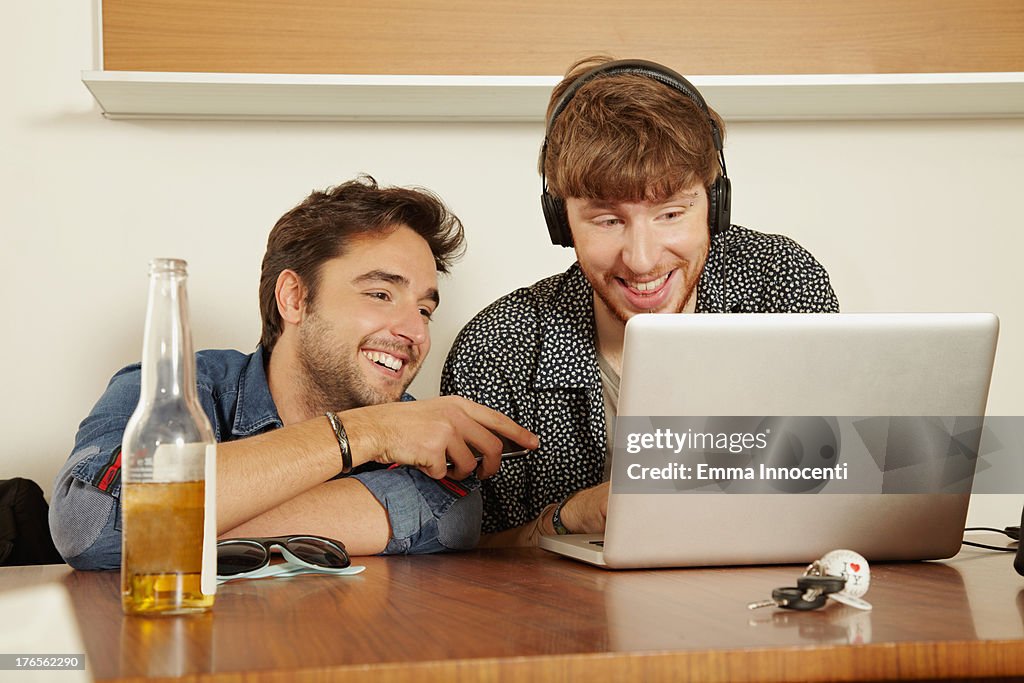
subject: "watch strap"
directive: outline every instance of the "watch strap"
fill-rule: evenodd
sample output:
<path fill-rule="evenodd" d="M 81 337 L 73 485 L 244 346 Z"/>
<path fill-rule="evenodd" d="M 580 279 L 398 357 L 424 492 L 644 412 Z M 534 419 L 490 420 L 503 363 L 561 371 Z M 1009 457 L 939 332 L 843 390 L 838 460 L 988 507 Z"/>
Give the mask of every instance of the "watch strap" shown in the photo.
<path fill-rule="evenodd" d="M 572 533 L 564 524 L 561 519 L 561 513 L 565 505 L 574 494 L 565 497 L 555 508 L 552 517 L 552 525 L 557 535 L 567 535 Z"/>

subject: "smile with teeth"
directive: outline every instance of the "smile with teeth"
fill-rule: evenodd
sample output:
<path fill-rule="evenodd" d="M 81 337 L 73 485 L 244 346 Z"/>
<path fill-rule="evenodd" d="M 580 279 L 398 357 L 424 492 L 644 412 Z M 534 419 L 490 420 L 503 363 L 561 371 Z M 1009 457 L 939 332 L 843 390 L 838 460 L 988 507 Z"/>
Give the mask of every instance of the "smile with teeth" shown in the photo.
<path fill-rule="evenodd" d="M 403 360 L 387 353 L 380 351 L 363 350 L 362 355 L 373 362 L 394 371 L 400 370 L 404 364 Z"/>
<path fill-rule="evenodd" d="M 622 280 L 627 287 L 642 294 L 647 294 L 655 291 L 661 288 L 665 283 L 671 274 L 670 272 L 654 280 L 643 282 Z"/>

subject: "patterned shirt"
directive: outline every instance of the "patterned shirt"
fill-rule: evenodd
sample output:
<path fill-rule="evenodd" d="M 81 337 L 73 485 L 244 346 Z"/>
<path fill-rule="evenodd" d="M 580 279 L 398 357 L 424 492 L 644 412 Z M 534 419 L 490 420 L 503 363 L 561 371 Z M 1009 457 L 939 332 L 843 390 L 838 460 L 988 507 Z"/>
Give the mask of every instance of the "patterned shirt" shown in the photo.
<path fill-rule="evenodd" d="M 465 326 L 451 348 L 442 373 L 441 394 L 458 394 L 503 412 L 540 437 L 540 448 L 525 457 L 504 462 L 498 474 L 483 483 L 483 532 L 492 533 L 519 526 L 536 518 L 545 506 L 560 501 L 573 492 L 601 483 L 606 455 L 606 420 L 595 341 L 593 290 L 576 263 L 565 272 L 512 292 L 491 304 Z M 840 308 L 825 270 L 808 252 L 786 236 L 764 234 L 734 225 L 723 235 L 713 237 L 706 265 L 698 281 L 696 312 L 837 312 Z"/>

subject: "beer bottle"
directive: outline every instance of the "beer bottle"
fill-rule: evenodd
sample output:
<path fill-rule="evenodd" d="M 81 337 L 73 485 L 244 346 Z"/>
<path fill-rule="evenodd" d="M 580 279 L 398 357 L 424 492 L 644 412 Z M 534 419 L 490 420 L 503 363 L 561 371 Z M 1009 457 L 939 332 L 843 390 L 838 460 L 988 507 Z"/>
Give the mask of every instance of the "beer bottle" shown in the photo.
<path fill-rule="evenodd" d="M 197 398 L 195 363 L 189 322 L 186 285 L 187 263 L 177 259 L 154 259 L 150 264 L 148 301 L 142 354 L 140 399 L 123 435 L 121 511 L 122 515 L 122 607 L 127 614 L 177 614 L 208 611 L 212 606 L 215 592 L 215 441 L 210 423 Z"/>

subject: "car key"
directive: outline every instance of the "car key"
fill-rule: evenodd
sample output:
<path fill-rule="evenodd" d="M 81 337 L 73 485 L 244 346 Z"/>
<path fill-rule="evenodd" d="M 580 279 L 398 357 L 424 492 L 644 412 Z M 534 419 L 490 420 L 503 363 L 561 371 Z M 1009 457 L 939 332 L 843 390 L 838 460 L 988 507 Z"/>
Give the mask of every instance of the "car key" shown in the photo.
<path fill-rule="evenodd" d="M 830 596 L 843 590 L 846 585 L 846 580 L 841 577 L 820 575 L 818 576 L 803 576 L 798 579 L 798 588 L 805 591 L 802 597 L 807 601 L 812 601 L 821 596 Z"/>
<path fill-rule="evenodd" d="M 810 600 L 804 599 L 805 593 L 810 592 L 806 589 L 797 587 L 782 587 L 773 590 L 771 599 L 747 604 L 748 609 L 752 610 L 767 607 L 777 607 L 801 611 L 806 611 L 820 608 L 826 604 L 827 596 L 821 593 Z"/>

